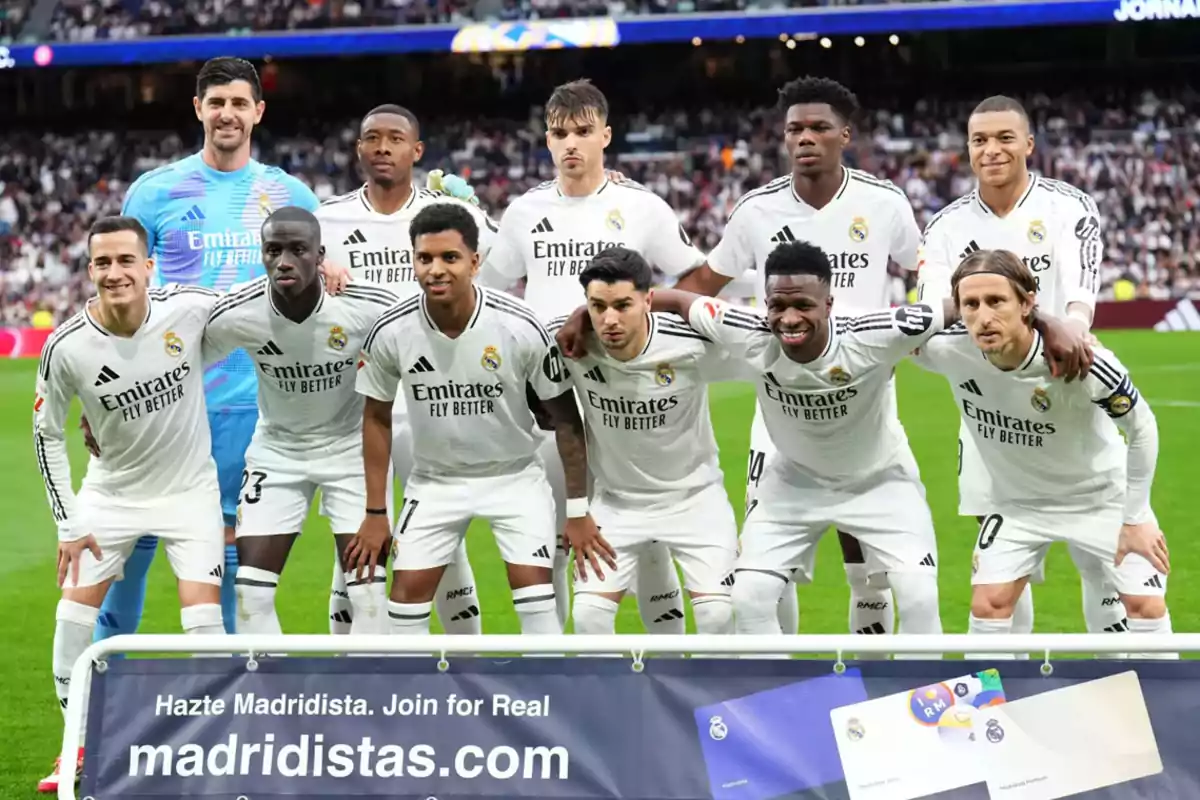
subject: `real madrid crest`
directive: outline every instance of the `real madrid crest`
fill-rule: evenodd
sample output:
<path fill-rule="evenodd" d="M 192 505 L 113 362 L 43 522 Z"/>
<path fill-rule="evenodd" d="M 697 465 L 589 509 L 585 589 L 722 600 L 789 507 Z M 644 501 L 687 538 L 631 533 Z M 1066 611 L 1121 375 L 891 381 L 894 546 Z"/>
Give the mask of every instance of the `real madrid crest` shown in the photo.
<path fill-rule="evenodd" d="M 608 214 L 606 220 L 606 224 L 611 230 L 618 231 L 622 231 L 625 226 L 625 222 L 619 209 L 613 208 Z"/>
<path fill-rule="evenodd" d="M 1114 416 L 1120 416 L 1126 414 L 1132 406 L 1132 401 L 1130 397 L 1125 395 L 1118 395 L 1111 398 L 1108 403 L 1109 412 Z"/>
<path fill-rule="evenodd" d="M 847 738 L 851 741 L 861 741 L 865 736 L 865 729 L 861 722 L 856 718 L 851 718 L 847 721 L 846 734 Z"/>
<path fill-rule="evenodd" d="M 850 238 L 853 242 L 859 243 L 866 242 L 870 230 L 864 217 L 855 217 L 850 225 L 848 233 Z"/>
<path fill-rule="evenodd" d="M 844 386 L 852 381 L 852 376 L 841 367 L 835 366 L 830 368 L 828 375 L 828 380 L 832 383 L 839 386 Z"/>
<path fill-rule="evenodd" d="M 710 723 L 709 732 L 710 738 L 716 741 L 720 741 L 726 738 L 728 734 L 728 729 L 721 716 L 717 715 L 710 718 Z"/>
<path fill-rule="evenodd" d="M 1030 222 L 1027 232 L 1027 237 L 1031 243 L 1038 244 L 1044 242 L 1047 234 L 1046 228 L 1041 220 L 1034 220 Z"/>
<path fill-rule="evenodd" d="M 989 719 L 986 723 L 985 735 L 989 742 L 994 743 L 999 743 L 1004 740 L 1005 735 L 1004 730 L 996 719 Z"/>
<path fill-rule="evenodd" d="M 675 379 L 675 373 L 672 367 L 666 363 L 657 365 L 655 376 L 656 383 L 661 386 L 668 386 L 672 385 Z"/>
<path fill-rule="evenodd" d="M 978 572 L 980 564 L 980 557 L 978 552 L 973 554 L 972 561 L 972 576 Z"/>
<path fill-rule="evenodd" d="M 481 359 L 481 364 L 486 370 L 494 372 L 500 368 L 502 362 L 501 357 L 497 348 L 493 346 L 486 346 Z"/>
<path fill-rule="evenodd" d="M 1051 401 L 1047 391 L 1042 387 L 1035 388 L 1031 397 L 1031 404 L 1034 409 L 1043 413 L 1048 411 L 1051 407 Z"/>
<path fill-rule="evenodd" d="M 329 336 L 327 341 L 329 346 L 334 349 L 339 351 L 344 349 L 349 341 L 341 326 L 333 326 L 330 330 Z"/>
<path fill-rule="evenodd" d="M 164 334 L 164 348 L 166 353 L 173 357 L 179 357 L 183 354 L 184 348 L 184 343 L 182 339 L 172 331 L 169 331 Z"/>

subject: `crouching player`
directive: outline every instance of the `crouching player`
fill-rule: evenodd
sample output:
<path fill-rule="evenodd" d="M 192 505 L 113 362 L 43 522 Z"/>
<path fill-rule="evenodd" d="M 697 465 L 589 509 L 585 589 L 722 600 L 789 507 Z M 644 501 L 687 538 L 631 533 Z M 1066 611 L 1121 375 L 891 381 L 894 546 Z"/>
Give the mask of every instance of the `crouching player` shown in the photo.
<path fill-rule="evenodd" d="M 244 349 L 257 365 L 259 415 L 252 443 L 247 451 L 237 514 L 238 570 L 236 580 L 240 633 L 281 634 L 275 603 L 277 585 L 291 549 L 302 528 L 317 489 L 321 489 L 321 512 L 330 522 L 341 552 L 357 529 L 366 501 L 361 432 L 363 398 L 355 391 L 356 356 L 376 320 L 399 299 L 382 288 L 354 282 L 338 296 L 328 296 L 319 272 L 324 253 L 319 222 L 313 214 L 299 207 L 284 207 L 273 213 L 262 226 L 262 259 L 267 275 L 246 283 L 216 304 L 204 335 L 205 360 L 219 361 L 238 348 Z M 347 591 L 354 610 L 352 633 L 386 633 L 386 569 L 380 566 L 359 580 L 347 575 Z"/>
<path fill-rule="evenodd" d="M 616 569 L 607 570 L 586 562 L 577 550 L 575 561 L 574 631 L 583 634 L 613 634 L 620 601 L 633 582 L 635 569 L 643 552 L 662 543 L 681 567 L 692 602 L 698 633 L 732 633 L 730 588 L 737 549 L 737 524 L 726 493 L 708 406 L 707 382 L 732 377 L 724 351 L 675 316 L 650 312 L 652 271 L 643 256 L 626 247 L 613 247 L 599 253 L 578 277 L 586 293 L 586 310 L 592 331 L 573 373 L 588 433 L 589 462 L 594 481 L 592 515 L 616 554 Z M 562 326 L 565 318 L 549 324 L 552 332 Z"/>
<path fill-rule="evenodd" d="M 56 330 L 45 344 L 39 366 L 34 414 L 35 453 L 58 530 L 58 580 L 63 592 L 56 611 L 52 664 L 59 705 L 66 711 L 71 671 L 92 640 L 102 600 L 141 536 L 150 531 L 162 540 L 178 583 L 182 627 L 187 634 L 224 634 L 220 602 L 224 562 L 224 531 L 216 469 L 212 456 L 200 357 L 204 329 L 218 295 L 207 289 L 174 285 L 148 290 L 153 267 L 144 227 L 131 217 L 107 217 L 95 223 L 89 233 L 89 272 L 98 296 Z M 74 397 L 78 397 L 104 459 L 91 459 L 78 494 L 73 491 L 64 427 Z M 39 792 L 57 792 L 59 763 L 51 775 L 39 783 Z"/>
<path fill-rule="evenodd" d="M 1014 607 L 1030 576 L 1053 541 L 1064 541 L 1101 559 L 1126 608 L 1131 633 L 1170 633 L 1171 627 L 1164 598 L 1169 567 L 1167 545 L 1149 504 L 1159 440 L 1154 415 L 1113 353 L 1096 346 L 1093 365 L 1086 379 L 1071 383 L 1051 379 L 1044 357 L 1043 336 L 1032 327 L 1037 281 L 1021 259 L 1008 251 L 979 251 L 965 258 L 952 276 L 952 295 L 963 321 L 931 339 L 915 360 L 949 380 L 965 426 L 982 454 L 992 488 L 992 509 L 982 520 L 973 558 L 971 633 L 992 634 L 1011 632 Z"/>

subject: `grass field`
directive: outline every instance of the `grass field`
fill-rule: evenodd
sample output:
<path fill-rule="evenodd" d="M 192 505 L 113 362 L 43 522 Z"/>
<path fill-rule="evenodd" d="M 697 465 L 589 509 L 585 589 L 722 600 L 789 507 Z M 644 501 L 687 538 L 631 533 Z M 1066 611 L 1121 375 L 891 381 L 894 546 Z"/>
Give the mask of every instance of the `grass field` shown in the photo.
<path fill-rule="evenodd" d="M 0 496 L 0 519 L 8 520 L 0 549 L 0 605 L 6 609 L 3 642 L 7 653 L 0 667 L 3 706 L 0 730 L 0 799 L 35 798 L 34 782 L 47 772 L 60 744 L 61 720 L 54 698 L 49 662 L 58 590 L 55 585 L 55 532 L 33 456 L 30 430 L 35 364 L 31 361 L 0 361 L 0 474 L 7 476 L 7 488 Z M 1158 417 L 1162 445 L 1153 502 L 1163 529 L 1174 537 L 1170 600 L 1175 631 L 1200 631 L 1200 590 L 1191 582 L 1200 566 L 1200 553 L 1189 545 L 1197 485 L 1187 466 L 1200 449 L 1200 333 L 1106 332 L 1102 339 L 1131 369 L 1143 396 L 1151 401 Z M 942 615 L 946 632 L 965 632 L 969 597 L 969 568 L 974 529 L 969 521 L 956 517 L 956 410 L 943 380 L 903 363 L 898 380 L 900 413 L 922 471 L 938 532 Z M 287 632 L 326 632 L 332 549 L 324 521 L 313 520 L 293 552 L 279 596 L 280 617 Z M 712 410 L 731 499 L 740 512 L 754 394 L 744 385 L 725 384 L 712 389 Z M 803 632 L 845 633 L 848 595 L 834 537 L 824 540 L 815 584 L 800 590 Z M 518 631 L 496 547 L 478 525 L 470 533 L 470 551 L 478 580 L 485 633 Z M 1046 584 L 1035 593 L 1038 632 L 1081 631 L 1078 581 L 1060 545 L 1052 553 Z M 159 556 L 153 567 L 143 632 L 177 632 L 178 606 L 166 559 Z M 627 600 L 618 622 L 620 631 L 641 631 L 635 607 Z M 86 459 L 80 440 L 72 444 L 76 482 Z"/>

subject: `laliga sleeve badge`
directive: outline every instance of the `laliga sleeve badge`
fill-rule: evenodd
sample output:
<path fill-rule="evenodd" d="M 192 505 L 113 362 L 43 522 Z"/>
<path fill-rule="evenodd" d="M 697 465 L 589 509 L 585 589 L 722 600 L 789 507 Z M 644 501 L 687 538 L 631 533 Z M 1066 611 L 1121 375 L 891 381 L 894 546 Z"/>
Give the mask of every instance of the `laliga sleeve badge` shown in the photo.
<path fill-rule="evenodd" d="M 846 734 L 847 739 L 851 741 L 861 741 L 865 736 L 865 729 L 861 722 L 856 718 L 851 718 L 847 721 Z"/>
<path fill-rule="evenodd" d="M 710 718 L 709 736 L 715 741 L 722 741 L 728 736 L 728 729 L 721 716 L 717 715 Z"/>
<path fill-rule="evenodd" d="M 1031 397 L 1031 406 L 1039 412 L 1044 413 L 1050 410 L 1051 406 L 1051 400 L 1046 389 L 1042 387 L 1035 388 Z"/>
<path fill-rule="evenodd" d="M 481 365 L 487 370 L 493 372 L 497 371 L 500 367 L 502 363 L 501 357 L 497 348 L 493 346 L 486 346 L 481 359 Z"/>
<path fill-rule="evenodd" d="M 177 358 L 183 355 L 184 349 L 184 343 L 182 339 L 172 331 L 169 331 L 164 334 L 164 348 L 166 353 L 171 356 Z"/>
<path fill-rule="evenodd" d="M 864 217 L 855 217 L 852 222 L 848 231 L 850 240 L 856 243 L 865 243 L 869 234 L 869 228 Z"/>
<path fill-rule="evenodd" d="M 665 387 L 672 385 L 675 379 L 675 372 L 671 366 L 665 362 L 657 366 L 655 374 L 655 380 L 658 385 Z"/>
<path fill-rule="evenodd" d="M 330 330 L 329 336 L 327 341 L 329 346 L 333 349 L 340 351 L 344 349 L 348 343 L 348 339 L 343 329 L 339 326 L 333 326 Z"/>

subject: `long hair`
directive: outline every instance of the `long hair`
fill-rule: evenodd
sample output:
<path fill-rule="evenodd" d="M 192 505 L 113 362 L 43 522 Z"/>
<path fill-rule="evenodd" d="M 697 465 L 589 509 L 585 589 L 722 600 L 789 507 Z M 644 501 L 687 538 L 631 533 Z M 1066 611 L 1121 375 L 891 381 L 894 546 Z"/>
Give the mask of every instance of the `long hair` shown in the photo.
<path fill-rule="evenodd" d="M 1018 256 L 1008 250 L 981 250 L 972 253 L 962 260 L 951 277 L 952 297 L 957 307 L 960 303 L 959 285 L 964 278 L 977 274 L 995 274 L 1006 278 L 1020 303 L 1032 303 L 1037 291 L 1037 280 L 1028 267 Z"/>

